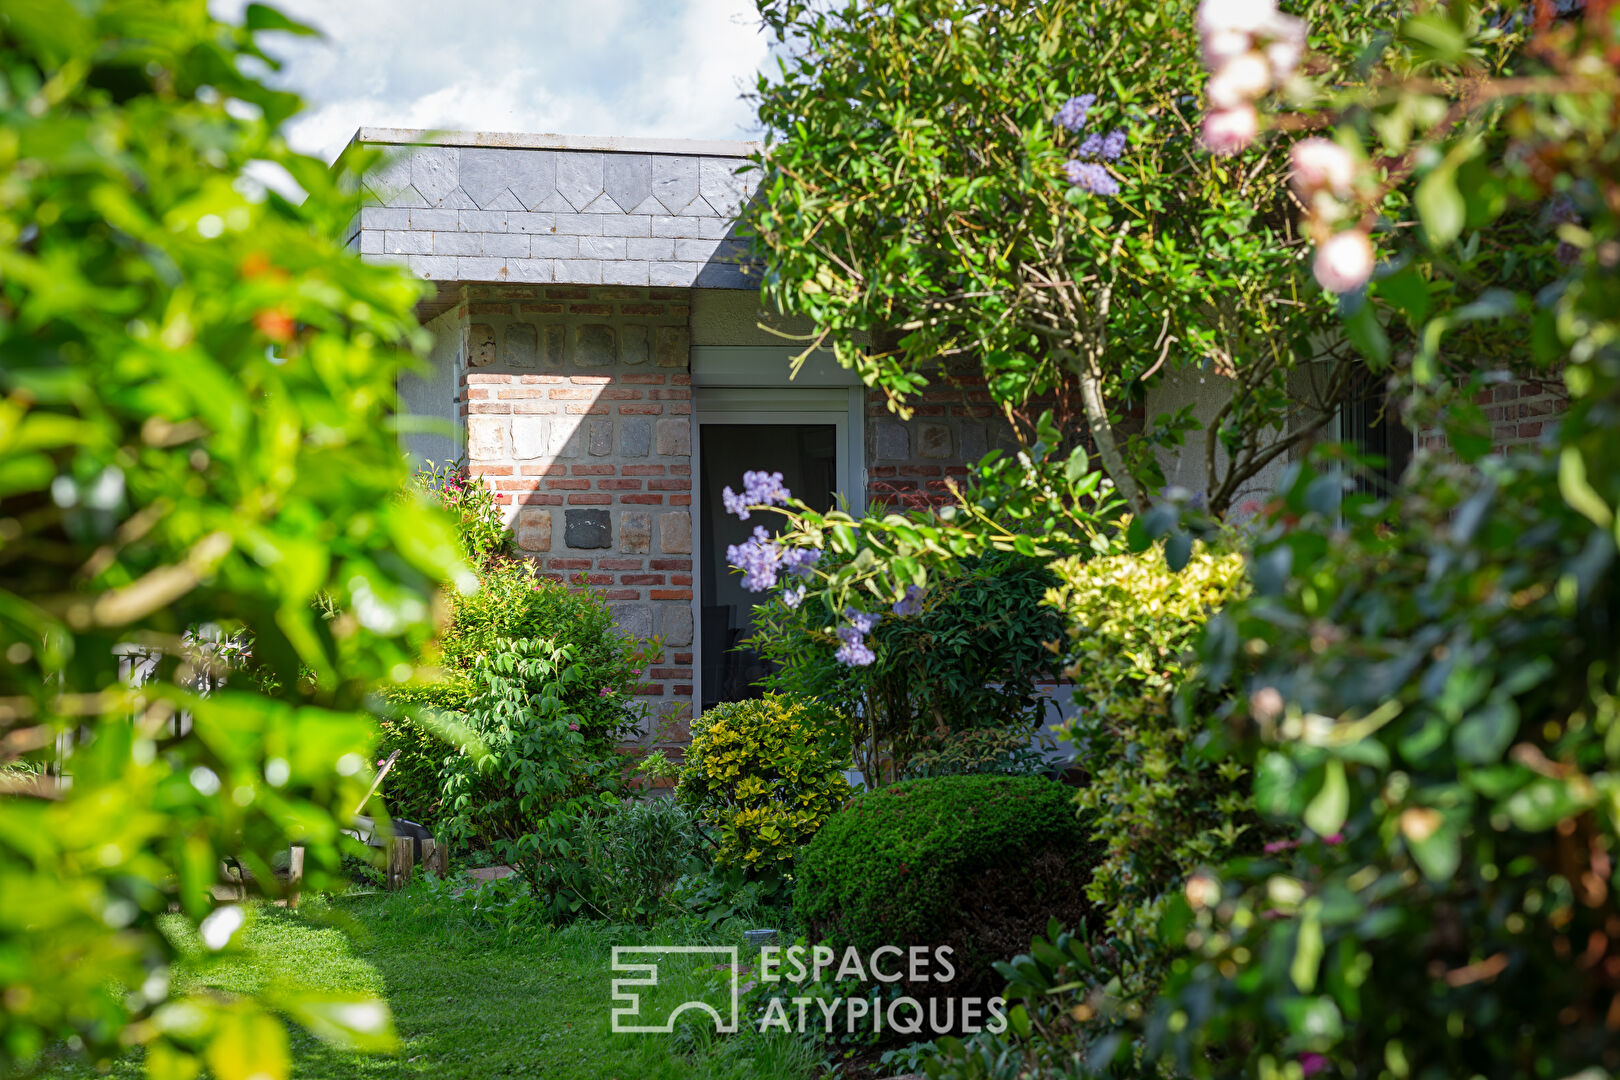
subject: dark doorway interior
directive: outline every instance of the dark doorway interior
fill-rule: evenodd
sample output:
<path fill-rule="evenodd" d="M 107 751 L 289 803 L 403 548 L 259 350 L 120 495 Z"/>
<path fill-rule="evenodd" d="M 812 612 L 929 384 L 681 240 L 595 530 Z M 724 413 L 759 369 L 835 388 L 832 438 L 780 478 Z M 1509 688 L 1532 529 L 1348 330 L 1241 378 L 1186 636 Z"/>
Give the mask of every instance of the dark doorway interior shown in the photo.
<path fill-rule="evenodd" d="M 759 696 L 758 680 L 767 673 L 764 659 L 738 644 L 752 633 L 752 607 L 761 597 L 742 588 L 740 576 L 727 565 L 726 549 L 747 539 L 758 525 L 775 535 L 782 520 L 777 514 L 755 512 L 746 523 L 725 511 L 721 492 L 727 485 L 740 492 L 744 470 L 781 472 L 788 490 L 818 510 L 832 509 L 837 485 L 837 428 L 829 424 L 703 424 L 700 429 L 701 657 L 701 707 Z"/>

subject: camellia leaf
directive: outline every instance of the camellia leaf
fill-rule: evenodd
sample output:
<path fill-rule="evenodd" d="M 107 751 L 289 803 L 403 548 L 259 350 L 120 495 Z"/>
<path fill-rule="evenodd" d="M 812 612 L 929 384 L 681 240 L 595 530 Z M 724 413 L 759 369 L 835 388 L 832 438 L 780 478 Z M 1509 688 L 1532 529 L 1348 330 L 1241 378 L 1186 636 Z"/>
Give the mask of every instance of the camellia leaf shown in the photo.
<path fill-rule="evenodd" d="M 1460 234 L 1466 217 L 1466 205 L 1457 187 L 1455 169 L 1448 165 L 1441 165 L 1420 182 L 1413 196 L 1427 242 L 1434 248 L 1443 248 L 1454 242 Z"/>
<path fill-rule="evenodd" d="M 1348 814 L 1349 792 L 1344 763 L 1337 759 L 1329 759 L 1324 768 L 1322 788 L 1305 808 L 1304 817 L 1306 824 L 1319 835 L 1327 836 L 1340 831 Z"/>

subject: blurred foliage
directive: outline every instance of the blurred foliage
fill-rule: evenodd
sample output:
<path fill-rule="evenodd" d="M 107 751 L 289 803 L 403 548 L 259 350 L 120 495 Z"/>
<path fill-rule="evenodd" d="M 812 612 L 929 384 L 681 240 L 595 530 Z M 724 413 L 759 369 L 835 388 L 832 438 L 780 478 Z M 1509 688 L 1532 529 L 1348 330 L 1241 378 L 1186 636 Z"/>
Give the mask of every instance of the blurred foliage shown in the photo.
<path fill-rule="evenodd" d="M 1042 601 L 1056 580 L 1042 561 L 1010 552 L 942 561 L 915 614 L 888 613 L 870 634 L 869 643 L 878 658 L 866 667 L 850 667 L 834 660 L 835 636 L 821 625 L 827 614 L 822 603 L 807 602 L 791 609 L 779 598 L 755 608 L 756 632 L 747 644 L 776 666 L 764 682 L 775 691 L 824 701 L 842 716 L 860 717 L 852 750 L 870 786 L 902 776 L 920 753 L 929 756 L 919 767 L 946 772 L 951 761 L 969 765 L 997 759 L 1028 743 L 1045 718 L 1049 703 L 1037 684 L 1057 678 L 1057 658 L 1044 643 L 1057 640 L 1063 626 L 1059 616 Z M 836 578 L 847 559 L 835 555 L 819 560 L 817 570 Z M 988 730 L 1009 735 L 1004 745 L 983 746 Z"/>
<path fill-rule="evenodd" d="M 159 916 L 178 907 L 211 950 L 230 948 L 240 910 L 211 908 L 223 857 L 235 857 L 267 892 L 279 889 L 271 858 L 293 841 L 306 846 L 305 888 L 323 888 L 339 869 L 340 832 L 366 787 L 373 730 L 362 706 L 379 681 L 409 677 L 440 584 L 474 585 L 448 520 L 408 485 L 395 433 L 395 380 L 421 339 L 412 312 L 421 287 L 395 269 L 364 264 L 340 243 L 357 205 L 325 162 L 290 152 L 278 130 L 300 103 L 248 73 L 275 67 L 258 43 L 265 32 L 309 32 L 266 6 L 250 4 L 237 25 L 212 19 L 203 0 L 9 0 L 0 10 L 0 654 L 0 758 L 51 766 L 0 794 L 0 1070 L 24 1070 L 47 1045 L 63 1042 L 96 1060 L 137 1045 L 155 1077 L 287 1075 L 285 1014 L 323 1039 L 379 1048 L 393 1041 L 386 1005 L 333 998 L 170 995 L 176 940 L 158 931 Z M 197 642 L 251 640 L 251 659 L 214 656 Z M 298 203 L 259 182 L 277 173 L 307 193 Z"/>
<path fill-rule="evenodd" d="M 709 707 L 692 722 L 692 739 L 685 756 L 676 797 L 699 812 L 702 822 L 718 832 L 716 862 L 722 867 L 741 867 L 753 874 L 771 876 L 788 871 L 798 850 L 848 798 L 851 789 L 843 773 L 848 767 L 848 720 L 821 702 L 769 693 L 763 697 Z"/>

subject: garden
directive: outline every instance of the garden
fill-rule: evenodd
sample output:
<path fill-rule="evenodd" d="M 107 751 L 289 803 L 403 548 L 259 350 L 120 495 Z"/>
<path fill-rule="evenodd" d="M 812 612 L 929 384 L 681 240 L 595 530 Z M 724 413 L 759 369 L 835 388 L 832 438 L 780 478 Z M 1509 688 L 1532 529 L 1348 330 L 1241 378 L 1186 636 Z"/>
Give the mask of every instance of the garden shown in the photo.
<path fill-rule="evenodd" d="M 653 712 L 641 687 L 667 645 L 625 635 L 598 584 L 549 576 L 518 547 L 493 490 L 457 463 L 407 464 L 397 380 L 425 351 L 420 282 L 342 246 L 372 152 L 357 146 L 334 168 L 290 150 L 281 131 L 301 102 L 264 82 L 262 37 L 308 30 L 262 3 L 226 21 L 200 0 L 23 0 L 0 9 L 0 1023 L 0 1076 L 756 1078 L 1334 1077 L 1603 1079 L 1620 1072 L 1620 6 L 1604 0 L 1356 4 L 1259 0 L 758 0 L 780 64 L 757 84 L 760 196 L 742 212 L 769 305 L 803 322 L 896 418 L 909 419 L 966 372 L 1020 442 L 972 463 L 932 506 L 821 509 L 740 461 L 723 505 L 755 530 L 727 559 L 757 601 L 749 647 L 768 671 L 749 696 L 687 717 Z M 1340 419 L 1371 387 L 1417 448 L 1406 463 L 1348 437 Z M 1147 409 L 1170 373 L 1221 384 L 1218 408 Z M 386 853 L 416 830 L 450 851 L 396 882 Z M 1518 403 L 1526 383 L 1558 385 L 1556 414 Z M 268 167 L 295 181 L 301 202 L 260 181 Z M 1182 459 L 1200 461 L 1196 487 L 1167 482 Z"/>

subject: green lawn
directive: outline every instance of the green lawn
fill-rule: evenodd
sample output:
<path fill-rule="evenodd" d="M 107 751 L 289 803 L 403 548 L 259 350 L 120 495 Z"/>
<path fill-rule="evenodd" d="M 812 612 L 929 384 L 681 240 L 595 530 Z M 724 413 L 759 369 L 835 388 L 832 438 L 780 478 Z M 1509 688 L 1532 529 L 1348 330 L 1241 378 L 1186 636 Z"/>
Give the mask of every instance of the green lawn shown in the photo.
<path fill-rule="evenodd" d="M 245 992 L 273 984 L 373 992 L 389 1001 L 402 1046 L 395 1056 L 378 1057 L 331 1049 L 298 1030 L 293 1037 L 294 1077 L 329 1079 L 406 1077 L 463 1078 L 523 1077 L 527 1080 L 809 1080 L 821 1072 L 812 1054 L 795 1038 L 745 1032 L 734 1037 L 716 1037 L 706 1022 L 679 1025 L 677 1035 L 613 1033 L 611 1026 L 610 956 L 614 944 L 739 944 L 742 938 L 689 921 L 655 931 L 583 923 L 557 930 L 467 930 L 407 894 L 326 904 L 318 899 L 299 913 L 258 906 L 242 937 L 251 954 L 185 970 L 179 985 Z M 709 959 L 660 959 L 660 988 L 641 1003 L 643 1016 L 713 991 L 721 978 Z M 62 1061 L 47 1076 L 92 1077 L 98 1072 L 83 1063 Z M 112 1063 L 112 1077 L 140 1076 L 140 1060 L 131 1057 Z"/>

